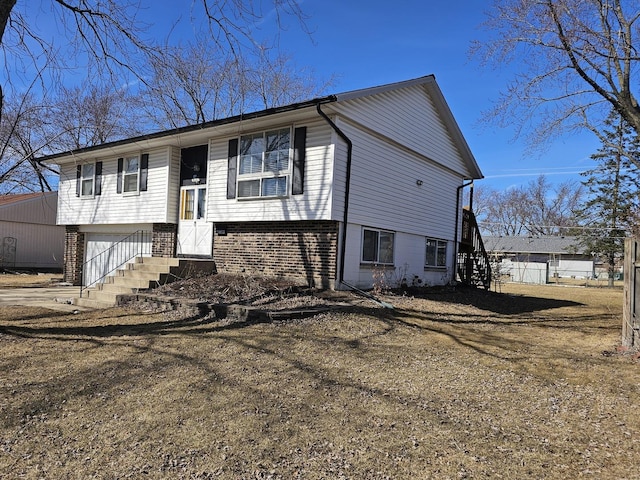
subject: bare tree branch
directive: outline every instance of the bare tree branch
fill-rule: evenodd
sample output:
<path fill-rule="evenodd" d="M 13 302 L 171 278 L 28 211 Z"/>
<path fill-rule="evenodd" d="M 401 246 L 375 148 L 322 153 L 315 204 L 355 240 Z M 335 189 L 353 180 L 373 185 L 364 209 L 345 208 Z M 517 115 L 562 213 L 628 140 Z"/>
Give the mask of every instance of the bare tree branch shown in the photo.
<path fill-rule="evenodd" d="M 637 99 L 640 83 L 637 78 L 640 60 L 636 46 L 640 39 L 640 4 L 634 0 L 495 0 L 494 7 L 489 13 L 485 26 L 491 37 L 489 41 L 473 43 L 471 51 L 485 65 L 501 66 L 507 63 L 518 63 L 518 73 L 491 112 L 487 112 L 486 117 L 507 124 L 517 123 L 517 135 L 534 128 L 528 139 L 534 144 L 546 142 L 552 134 L 585 127 L 585 117 L 592 127 L 600 128 L 611 108 L 618 112 L 636 131 L 640 131 L 640 110 Z M 546 127 L 554 124 L 554 132 Z"/>

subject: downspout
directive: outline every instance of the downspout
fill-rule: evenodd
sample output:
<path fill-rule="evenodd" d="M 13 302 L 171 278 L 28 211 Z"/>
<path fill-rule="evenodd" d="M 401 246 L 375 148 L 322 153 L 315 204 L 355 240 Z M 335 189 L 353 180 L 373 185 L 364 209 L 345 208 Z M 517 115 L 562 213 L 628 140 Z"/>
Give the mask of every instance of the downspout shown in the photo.
<path fill-rule="evenodd" d="M 350 182 L 352 157 L 352 151 L 353 145 L 350 139 L 340 129 L 321 109 L 320 102 L 316 106 L 319 114 L 344 141 L 347 145 L 347 159 L 346 168 L 344 208 L 343 223 L 343 227 L 341 239 L 341 243 L 339 263 L 339 274 L 338 283 L 340 284 L 344 283 L 344 270 L 346 250 L 346 242 L 347 222 L 348 218 Z"/>
<path fill-rule="evenodd" d="M 467 183 L 458 186 L 456 192 L 456 205 L 455 222 L 454 245 L 455 257 L 454 257 L 456 268 L 457 269 L 459 247 L 458 233 L 459 225 L 460 198 L 460 193 L 462 189 L 468 186 L 473 185 L 474 181 L 472 180 Z M 471 194 L 470 203 L 470 209 L 472 204 L 472 196 Z M 454 281 L 457 274 L 457 270 L 454 272 Z"/>

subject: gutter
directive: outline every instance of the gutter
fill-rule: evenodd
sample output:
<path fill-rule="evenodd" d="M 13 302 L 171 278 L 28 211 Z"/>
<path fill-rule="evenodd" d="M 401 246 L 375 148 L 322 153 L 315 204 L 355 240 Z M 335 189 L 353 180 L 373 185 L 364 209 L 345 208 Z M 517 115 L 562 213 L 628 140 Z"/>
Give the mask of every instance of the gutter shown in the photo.
<path fill-rule="evenodd" d="M 85 154 L 94 151 L 163 138 L 195 132 L 214 127 L 231 124 L 264 117 L 276 114 L 295 111 L 313 106 L 336 101 L 337 97 L 334 95 L 329 95 L 311 100 L 278 107 L 274 107 L 259 111 L 205 122 L 141 135 L 134 137 L 126 138 L 105 143 L 54 154 L 46 155 L 37 159 L 38 162 L 46 162 L 58 159 L 72 158 L 76 155 Z"/>
<path fill-rule="evenodd" d="M 346 168 L 345 191 L 344 205 L 343 226 L 341 241 L 339 264 L 339 271 L 338 284 L 344 284 L 344 271 L 346 250 L 347 228 L 348 215 L 350 191 L 350 183 L 353 145 L 350 139 L 340 129 L 321 109 L 321 104 L 317 102 L 316 106 L 317 112 L 345 142 L 347 145 L 347 161 Z"/>

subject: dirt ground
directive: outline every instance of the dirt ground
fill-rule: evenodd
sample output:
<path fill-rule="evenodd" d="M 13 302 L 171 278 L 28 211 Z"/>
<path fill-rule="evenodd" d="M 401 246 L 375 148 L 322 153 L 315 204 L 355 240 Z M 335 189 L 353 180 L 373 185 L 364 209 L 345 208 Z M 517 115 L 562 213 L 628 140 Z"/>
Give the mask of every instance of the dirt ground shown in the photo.
<path fill-rule="evenodd" d="M 461 289 L 444 289 L 383 296 L 393 310 L 362 297 L 320 295 L 274 283 L 218 277 L 174 286 L 166 294 L 268 305 L 300 306 L 307 302 L 349 304 L 340 311 L 330 311 L 307 318 L 267 323 L 225 323 L 211 316 L 117 308 L 70 315 L 38 308 L 12 307 L 0 311 L 0 477 L 38 479 L 122 478 L 247 479 L 582 478 L 613 479 L 638 477 L 640 430 L 640 365 L 635 353 L 619 351 L 622 290 L 505 284 L 500 293 Z"/>

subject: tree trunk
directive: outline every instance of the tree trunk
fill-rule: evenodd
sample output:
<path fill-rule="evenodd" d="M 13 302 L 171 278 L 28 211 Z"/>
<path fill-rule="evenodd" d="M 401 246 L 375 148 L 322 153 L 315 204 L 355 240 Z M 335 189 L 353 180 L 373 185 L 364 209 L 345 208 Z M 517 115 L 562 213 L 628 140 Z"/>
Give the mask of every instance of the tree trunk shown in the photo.
<path fill-rule="evenodd" d="M 615 265 L 615 255 L 612 254 L 608 256 L 608 287 L 614 287 Z"/>

